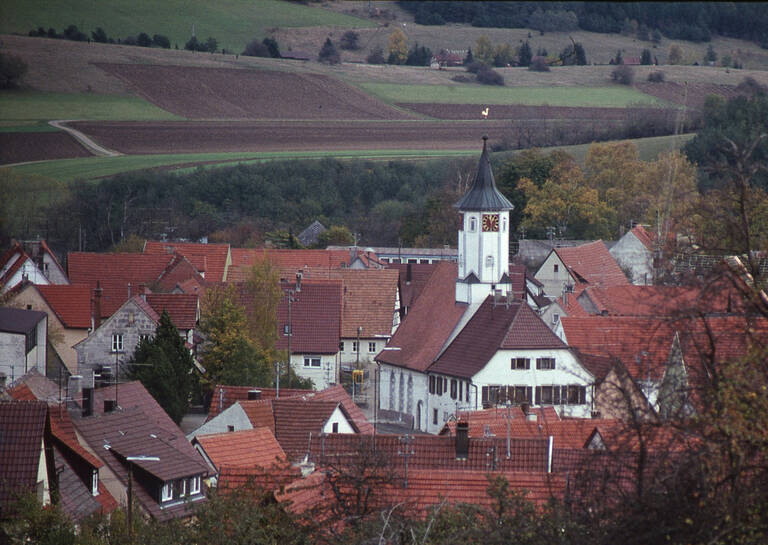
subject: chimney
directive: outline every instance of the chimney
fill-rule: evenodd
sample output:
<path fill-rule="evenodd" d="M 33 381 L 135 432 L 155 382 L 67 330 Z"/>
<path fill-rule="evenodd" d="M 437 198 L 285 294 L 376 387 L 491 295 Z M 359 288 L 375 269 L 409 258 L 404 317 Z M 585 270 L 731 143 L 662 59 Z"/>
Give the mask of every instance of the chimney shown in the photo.
<path fill-rule="evenodd" d="M 468 427 L 468 422 L 458 422 L 456 428 L 456 444 L 455 442 L 456 456 L 456 460 L 466 460 L 468 457 L 469 444 Z"/>
<path fill-rule="evenodd" d="M 114 411 L 116 407 L 116 401 L 114 400 L 104 400 L 104 413 L 110 413 Z"/>
<path fill-rule="evenodd" d="M 406 285 L 410 285 L 410 284 L 412 280 L 412 265 L 410 262 L 407 264 L 406 273 Z"/>
<path fill-rule="evenodd" d="M 528 421 L 535 422 L 537 421 L 537 414 L 533 413 L 530 413 L 526 415 L 526 418 Z"/>
<path fill-rule="evenodd" d="M 100 286 L 100 281 L 97 280 L 97 285 L 94 290 L 93 297 L 92 320 L 93 328 L 94 331 L 100 327 L 101 323 L 101 316 L 102 312 L 101 309 L 102 289 Z"/>
<path fill-rule="evenodd" d="M 258 400 L 262 399 L 262 395 L 261 390 L 255 389 L 253 390 L 249 390 L 248 393 L 248 400 Z"/>
<path fill-rule="evenodd" d="M 93 415 L 94 409 L 94 393 L 93 388 L 83 388 L 82 393 L 82 417 L 88 417 Z"/>
<path fill-rule="evenodd" d="M 529 415 L 530 411 L 530 407 L 529 403 L 525 403 L 525 402 L 520 404 L 520 407 L 525 417 L 526 416 L 527 417 Z"/>

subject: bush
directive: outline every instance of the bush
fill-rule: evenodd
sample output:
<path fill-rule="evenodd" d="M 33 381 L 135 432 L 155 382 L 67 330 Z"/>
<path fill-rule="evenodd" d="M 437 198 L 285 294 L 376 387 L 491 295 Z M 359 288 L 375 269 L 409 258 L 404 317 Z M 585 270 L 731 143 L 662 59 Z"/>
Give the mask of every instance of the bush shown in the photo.
<path fill-rule="evenodd" d="M 152 39 L 152 42 L 155 46 L 167 49 L 170 49 L 170 41 L 166 36 L 162 35 L 155 34 Z"/>
<path fill-rule="evenodd" d="M 264 57 L 269 57 L 271 56 L 268 48 L 262 42 L 257 39 L 254 39 L 246 45 L 245 49 L 241 54 L 245 56 Z"/>
<path fill-rule="evenodd" d="M 74 25 L 70 25 L 64 30 L 63 35 L 65 39 L 76 41 L 87 41 L 88 37 L 82 32 Z"/>
<path fill-rule="evenodd" d="M 376 45 L 370 52 L 366 58 L 366 62 L 370 64 L 384 64 L 386 60 L 384 57 L 382 48 Z"/>
<path fill-rule="evenodd" d="M 331 41 L 329 37 L 328 37 L 318 53 L 318 60 L 321 62 L 331 64 L 337 64 L 341 62 L 340 55 Z"/>
<path fill-rule="evenodd" d="M 149 47 L 152 45 L 152 41 L 148 34 L 143 32 L 138 35 L 137 40 L 137 45 L 141 46 L 142 47 Z"/>
<path fill-rule="evenodd" d="M 4 54 L 0 53 L 0 88 L 4 89 L 16 87 L 19 81 L 27 71 L 27 66 L 22 59 L 16 56 Z"/>
<path fill-rule="evenodd" d="M 500 74 L 489 67 L 484 66 L 476 73 L 476 78 L 478 82 L 487 85 L 497 85 L 504 86 L 504 79 Z"/>
<path fill-rule="evenodd" d="M 648 76 L 648 81 L 651 82 L 657 83 L 664 82 L 665 79 L 664 72 L 658 71 L 657 71 L 650 73 Z"/>
<path fill-rule="evenodd" d="M 545 58 L 542 56 L 535 56 L 531 61 L 529 68 L 529 70 L 540 72 L 545 72 L 550 70 Z"/>
<path fill-rule="evenodd" d="M 420 47 L 417 42 L 409 51 L 405 63 L 406 65 L 415 66 L 429 66 L 431 60 L 433 56 L 432 52 L 429 48 L 422 46 Z"/>
<path fill-rule="evenodd" d="M 481 69 L 485 68 L 489 68 L 487 64 L 477 61 L 473 61 L 473 62 L 465 66 L 466 71 L 470 73 L 477 74 Z"/>
<path fill-rule="evenodd" d="M 632 85 L 634 78 L 634 71 L 630 66 L 622 64 L 613 70 L 611 77 L 614 82 L 625 85 Z"/>
<path fill-rule="evenodd" d="M 92 31 L 91 36 L 93 41 L 100 43 L 106 43 L 109 41 L 105 31 L 100 26 L 94 31 Z"/>
<path fill-rule="evenodd" d="M 267 37 L 261 43 L 268 48 L 269 54 L 272 58 L 281 58 L 277 41 L 273 38 Z"/>
<path fill-rule="evenodd" d="M 748 75 L 736 88 L 737 92 L 746 94 L 751 95 L 768 92 L 766 86 L 762 85 L 753 78 Z"/>
<path fill-rule="evenodd" d="M 340 48 L 346 50 L 355 50 L 359 49 L 358 41 L 359 39 L 359 34 L 354 31 L 350 30 L 345 32 L 342 36 L 340 40 Z"/>

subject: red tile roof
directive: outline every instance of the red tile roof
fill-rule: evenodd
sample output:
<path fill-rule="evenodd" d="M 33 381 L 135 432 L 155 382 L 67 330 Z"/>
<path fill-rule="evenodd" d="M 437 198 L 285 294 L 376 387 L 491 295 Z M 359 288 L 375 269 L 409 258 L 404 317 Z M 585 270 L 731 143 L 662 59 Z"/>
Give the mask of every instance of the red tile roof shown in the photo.
<path fill-rule="evenodd" d="M 17 241 L 13 245 L 0 256 L 0 271 L 6 267 L 9 264 L 15 255 L 17 258 L 0 277 L 0 287 L 4 287 L 6 284 L 23 265 L 26 261 L 30 259 L 22 247 Z M 7 286 L 9 289 L 15 286 Z"/>
<path fill-rule="evenodd" d="M 290 303 L 291 323 L 291 352 L 295 354 L 336 354 L 339 350 L 342 307 L 342 285 L 339 280 L 322 281 L 302 282 L 301 291 L 295 292 Z M 288 336 L 285 332 L 285 328 L 289 323 L 289 301 L 288 290 L 295 289 L 295 284 L 281 284 L 284 294 L 277 311 L 278 336 L 275 346 L 278 350 L 288 350 Z"/>
<path fill-rule="evenodd" d="M 272 434 L 275 435 L 275 418 L 273 413 L 272 402 L 271 398 L 261 400 L 243 400 L 237 402 L 243 410 L 254 428 L 264 427 L 269 429 Z"/>
<path fill-rule="evenodd" d="M 585 244 L 580 246 L 555 248 L 553 250 L 568 269 L 592 285 L 608 286 L 629 284 L 629 282 L 618 264 L 602 241 L 598 240 L 594 242 Z"/>
<path fill-rule="evenodd" d="M 161 314 L 164 310 L 168 313 L 171 320 L 176 327 L 181 330 L 195 329 L 197 323 L 198 307 L 198 296 L 194 294 L 146 294 L 146 302 L 154 309 L 157 314 Z"/>
<path fill-rule="evenodd" d="M 486 433 L 486 425 L 492 426 L 499 422 L 506 425 L 507 416 L 517 420 L 525 420 L 526 416 L 521 405 L 510 405 L 512 406 L 466 411 L 459 411 L 457 415 L 458 421 L 470 423 L 469 433 L 470 437 L 483 437 Z M 553 422 L 560 421 L 560 417 L 554 407 L 531 407 L 528 414 L 536 414 L 538 424 L 544 421 Z M 445 423 L 439 435 L 455 435 L 457 420 L 452 419 Z"/>
<path fill-rule="evenodd" d="M 517 300 L 508 305 L 494 303 L 494 297 L 489 295 L 476 312 L 428 371 L 462 377 L 472 377 L 486 366 L 499 349 L 566 349 L 565 345 L 551 330 L 530 308 L 527 303 Z"/>
<path fill-rule="evenodd" d="M 423 372 L 434 362 L 440 351 L 467 308 L 467 304 L 455 303 L 455 283 L 457 276 L 457 263 L 439 262 L 435 268 L 421 294 L 400 325 L 385 349 L 376 357 L 376 361 L 409 368 Z"/>
<path fill-rule="evenodd" d="M 173 259 L 155 282 L 151 285 L 152 291 L 166 292 L 170 292 L 178 286 L 194 283 L 200 286 L 206 286 L 206 281 L 199 273 L 195 267 L 191 264 L 187 258 L 179 254 L 174 254 Z"/>
<path fill-rule="evenodd" d="M 69 413 L 64 405 L 50 406 L 50 426 L 53 437 L 58 440 L 60 445 L 68 449 L 77 456 L 94 468 L 99 468 L 103 466 L 102 462 L 83 447 L 79 442 L 71 419 Z"/>
<path fill-rule="evenodd" d="M 275 422 L 276 437 L 289 459 L 294 460 L 300 459 L 309 452 L 311 442 L 321 434 L 325 425 L 335 410 L 340 407 L 342 412 L 346 413 L 340 403 L 333 401 L 305 401 L 295 398 L 271 400 Z"/>
<path fill-rule="evenodd" d="M 6 506 L 18 491 L 34 491 L 37 481 L 38 469 L 43 448 L 43 441 L 48 407 L 43 401 L 0 401 L 0 506 Z"/>
<path fill-rule="evenodd" d="M 638 225 L 631 229 L 631 233 L 650 251 L 653 251 L 653 242 L 655 237 L 650 233 L 641 225 Z"/>
<path fill-rule="evenodd" d="M 91 289 L 95 289 L 98 280 L 103 290 L 101 306 L 103 317 L 111 316 L 130 296 L 139 293 L 140 284 L 148 286 L 156 281 L 172 260 L 173 256 L 166 254 L 155 255 L 145 254 L 117 253 L 97 253 L 69 252 L 68 257 L 68 275 L 71 283 L 88 285 Z"/>
<path fill-rule="evenodd" d="M 317 273 L 334 269 L 339 269 L 350 264 L 350 252 L 346 250 L 325 250 L 315 249 L 297 250 L 256 248 L 252 249 L 242 248 L 232 248 L 232 263 L 231 272 L 226 279 L 231 282 L 241 282 L 247 280 L 251 267 L 266 258 L 281 271 L 281 278 L 293 282 L 297 271 L 316 270 Z M 312 279 L 314 274 L 305 274 L 305 279 Z"/>
<path fill-rule="evenodd" d="M 437 263 L 429 264 L 387 264 L 386 268 L 397 270 L 399 274 L 398 284 L 400 292 L 401 306 L 409 308 L 413 305 L 423 290 L 432 274 L 437 266 Z"/>
<path fill-rule="evenodd" d="M 208 244 L 184 242 L 173 242 L 145 241 L 144 254 L 166 255 L 176 253 L 185 256 L 189 261 L 200 273 L 204 273 L 205 281 L 220 282 L 228 280 L 228 265 L 231 259 L 229 244 Z"/>
<path fill-rule="evenodd" d="M 244 401 L 248 400 L 248 392 L 252 390 L 260 390 L 262 400 L 273 399 L 277 396 L 277 390 L 273 388 L 266 388 L 247 386 L 238 386 L 216 385 L 213 391 L 207 420 L 210 420 L 225 410 L 237 401 Z M 279 391 L 280 398 L 292 397 L 310 392 L 312 390 L 281 388 Z"/>
<path fill-rule="evenodd" d="M 300 399 L 319 401 L 333 401 L 341 404 L 360 434 L 372 434 L 375 426 L 366 419 L 365 415 L 358 405 L 357 406 L 341 384 L 318 391 L 298 395 Z"/>
<path fill-rule="evenodd" d="M 267 469 L 277 462 L 285 459 L 285 454 L 269 427 L 260 427 L 249 430 L 200 436 L 194 439 L 203 449 L 206 455 L 217 469 L 223 466 L 247 466 Z"/>
<path fill-rule="evenodd" d="M 217 490 L 225 492 L 236 489 L 249 489 L 257 491 L 272 491 L 281 489 L 301 476 L 301 470 L 297 467 L 293 467 L 287 462 L 273 464 L 266 469 L 256 466 L 222 466 L 218 475 Z"/>
<path fill-rule="evenodd" d="M 79 329 L 87 329 L 91 327 L 91 288 L 87 285 L 71 284 L 73 285 L 37 285 L 36 288 L 64 326 L 68 328 Z"/>
<path fill-rule="evenodd" d="M 356 338 L 358 326 L 363 326 L 361 337 L 366 338 L 377 336 L 384 336 L 389 337 L 392 333 L 393 319 L 396 308 L 398 272 L 394 270 L 382 269 L 368 269 L 364 270 L 347 269 L 339 271 L 343 284 L 343 300 L 341 338 Z"/>

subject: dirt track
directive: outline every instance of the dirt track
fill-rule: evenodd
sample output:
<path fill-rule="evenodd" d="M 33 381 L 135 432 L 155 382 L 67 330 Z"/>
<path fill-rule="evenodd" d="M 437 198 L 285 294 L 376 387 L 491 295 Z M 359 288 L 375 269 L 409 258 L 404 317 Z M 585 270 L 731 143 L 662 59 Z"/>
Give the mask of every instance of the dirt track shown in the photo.
<path fill-rule="evenodd" d="M 673 110 L 658 108 L 618 108 L 572 107 L 513 105 L 497 105 L 489 104 L 488 120 L 597 120 L 604 120 L 623 121 L 641 116 L 646 117 L 652 116 L 662 118 L 668 115 Z M 446 104 L 424 103 L 398 103 L 397 106 L 439 119 L 452 120 L 471 120 L 481 119 L 481 111 L 482 107 L 476 104 Z"/>
<path fill-rule="evenodd" d="M 287 121 L 275 122 L 230 122 L 77 122 L 70 125 L 91 137 L 102 146 L 128 154 L 193 153 L 239 151 L 260 151 L 386 149 L 469 149 L 479 147 L 482 134 L 487 134 L 492 142 L 505 136 L 511 130 L 509 121 L 482 121 L 432 122 L 308 122 Z"/>
<path fill-rule="evenodd" d="M 69 135 L 63 132 L 0 132 L 0 164 L 8 164 L 22 162 L 80 157 L 87 157 L 91 155 L 85 148 Z"/>

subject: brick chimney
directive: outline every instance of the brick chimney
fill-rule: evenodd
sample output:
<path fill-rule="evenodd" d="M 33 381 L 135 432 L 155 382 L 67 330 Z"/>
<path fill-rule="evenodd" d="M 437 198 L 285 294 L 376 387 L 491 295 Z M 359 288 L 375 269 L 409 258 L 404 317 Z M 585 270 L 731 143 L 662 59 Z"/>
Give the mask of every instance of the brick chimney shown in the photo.
<path fill-rule="evenodd" d="M 456 455 L 456 459 L 465 460 L 468 458 L 469 442 L 468 429 L 469 425 L 468 422 L 458 422 L 456 426 L 456 440 L 455 445 Z"/>
<path fill-rule="evenodd" d="M 101 324 L 101 316 L 102 312 L 101 308 L 102 296 L 102 289 L 100 286 L 100 281 L 97 280 L 97 287 L 93 290 L 92 307 L 92 327 L 94 332 Z"/>
<path fill-rule="evenodd" d="M 262 394 L 261 390 L 255 389 L 253 390 L 249 390 L 248 393 L 248 400 L 258 400 L 262 399 Z"/>

